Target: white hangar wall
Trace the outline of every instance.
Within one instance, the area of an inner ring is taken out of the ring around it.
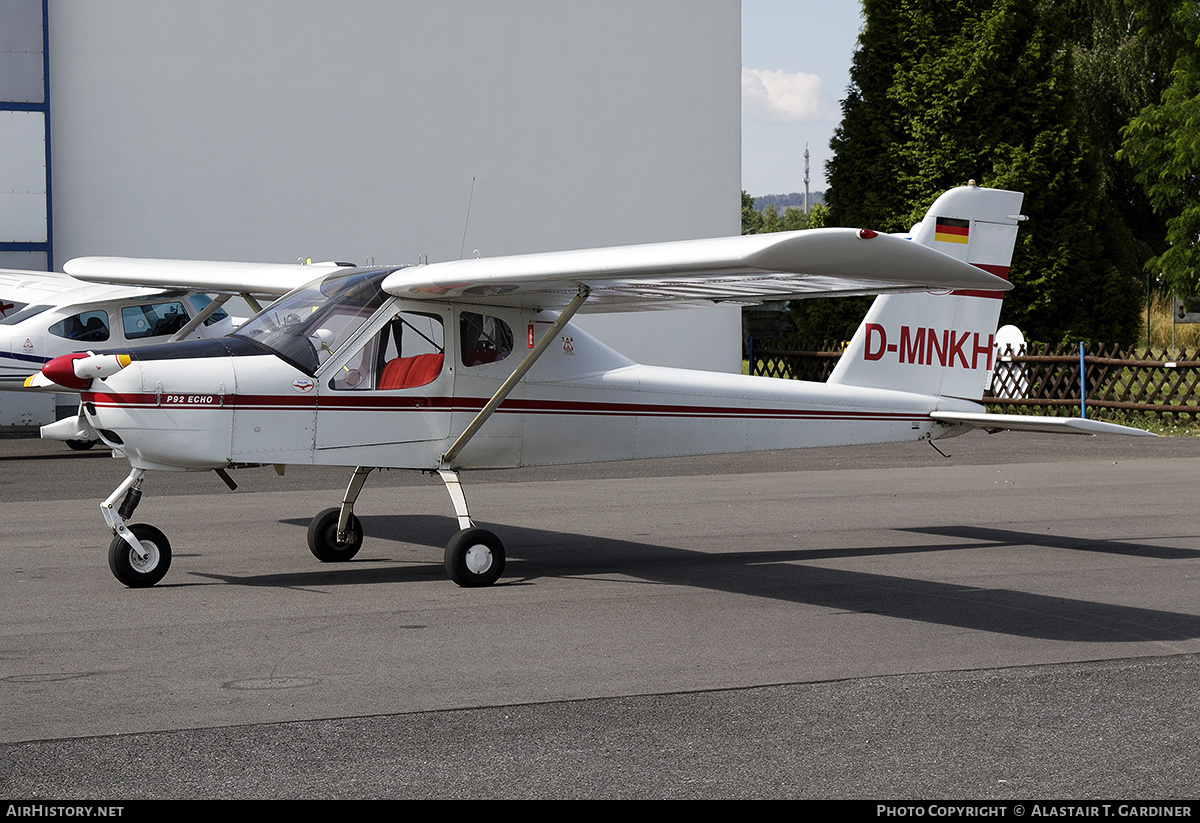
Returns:
[[[49,6],[55,260],[59,265],[77,255],[113,255],[290,262],[304,257],[384,264],[481,256],[737,234],[740,229],[740,8],[737,0],[607,0],[600,2],[462,0],[438,3],[295,0],[58,0]],[[623,352],[645,362],[739,370],[740,322],[736,307],[694,311],[586,317],[584,325]]]

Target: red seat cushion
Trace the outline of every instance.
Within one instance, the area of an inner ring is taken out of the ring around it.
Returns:
[[[429,384],[437,378],[442,369],[444,358],[442,354],[428,353],[412,357],[398,358],[390,361],[385,365],[378,384],[378,390],[391,390],[417,387]]]

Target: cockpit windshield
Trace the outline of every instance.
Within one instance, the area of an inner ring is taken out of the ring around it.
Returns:
[[[287,294],[240,327],[234,334],[262,344],[310,375],[354,334],[389,297],[381,288],[383,279],[395,269],[354,270],[336,272]]]

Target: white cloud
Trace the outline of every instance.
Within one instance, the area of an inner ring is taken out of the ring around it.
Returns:
[[[741,76],[742,110],[744,115],[766,120],[789,122],[840,120],[840,111],[823,91],[821,80],[817,75],[779,70],[762,70],[743,67]]]

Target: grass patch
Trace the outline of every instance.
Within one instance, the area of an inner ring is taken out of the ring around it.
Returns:
[[[1151,294],[1148,309],[1143,305],[1142,314],[1142,326],[1137,345],[1146,345],[1157,348],[1193,349],[1200,346],[1200,324],[1174,324],[1173,301],[1170,295],[1158,292]]]

